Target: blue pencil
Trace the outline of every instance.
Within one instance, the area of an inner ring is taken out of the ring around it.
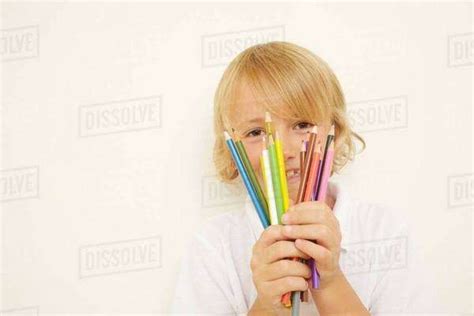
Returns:
[[[235,163],[241,176],[252,201],[262,224],[265,229],[270,225],[267,218],[263,207],[260,202],[256,193],[252,185],[249,177],[245,169],[242,161],[239,155],[235,144],[229,134],[225,131],[224,133],[226,142]]]

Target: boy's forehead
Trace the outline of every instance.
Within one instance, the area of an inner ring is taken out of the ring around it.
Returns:
[[[249,86],[244,82],[242,82],[237,89],[233,104],[231,106],[231,119],[236,126],[240,125],[251,120],[257,119],[259,118],[264,119],[265,108],[262,103],[257,100]]]
[[[270,99],[267,97],[259,96],[255,96],[253,90],[249,87],[245,81],[240,83],[236,91],[237,92],[234,96],[234,101],[230,107],[230,119],[234,127],[238,128],[253,123],[264,123],[265,117],[265,112],[270,109],[266,109],[270,103],[276,108],[283,105],[280,98],[276,96]]]
[[[250,123],[254,123],[259,121],[264,122],[265,116],[265,110],[264,106],[256,102],[237,102],[232,105],[231,118],[232,123],[237,129],[243,125]]]

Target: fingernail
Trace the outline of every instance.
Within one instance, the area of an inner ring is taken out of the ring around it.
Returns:
[[[288,214],[284,214],[282,217],[282,223],[287,223],[288,221]]]

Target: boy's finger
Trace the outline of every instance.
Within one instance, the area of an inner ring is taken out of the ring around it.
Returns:
[[[293,257],[299,257],[305,259],[311,258],[305,253],[297,249],[293,241],[285,240],[283,241],[278,241],[266,248],[263,254],[263,261],[268,264],[283,259]]]
[[[302,277],[306,279],[311,277],[311,271],[308,265],[304,263],[298,261],[284,260],[280,260],[267,266],[266,271],[262,273],[262,277],[267,281],[273,281],[284,277],[293,276]]]
[[[287,240],[288,238],[284,235],[283,234],[282,229],[283,225],[271,225],[264,230],[260,238],[255,245],[255,247],[260,249],[261,250],[268,247],[277,241],[282,240]]]
[[[298,239],[313,240],[317,240],[318,243],[323,246],[330,250],[337,250],[339,241],[339,236],[330,227],[319,224],[314,225],[288,225],[283,228],[283,233],[287,238],[295,240]]]
[[[306,209],[300,209],[293,211],[286,212],[282,218],[282,222],[284,225],[291,224],[323,224],[328,225],[333,228],[336,229],[338,225],[337,220],[333,213],[326,211],[304,208]]]

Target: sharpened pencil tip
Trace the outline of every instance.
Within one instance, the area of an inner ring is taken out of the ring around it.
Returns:
[[[306,147],[305,142],[306,141],[302,140],[301,150],[299,151],[306,151]]]
[[[311,133],[317,133],[317,126],[316,125],[312,128]]]
[[[334,136],[335,134],[335,127],[336,126],[332,125],[330,131],[329,130],[329,135],[330,135]]]
[[[224,135],[226,140],[232,139],[231,138],[228,132],[226,131],[224,131]]]
[[[271,121],[271,116],[269,112],[267,110],[265,113],[265,122],[271,122],[272,120]]]

